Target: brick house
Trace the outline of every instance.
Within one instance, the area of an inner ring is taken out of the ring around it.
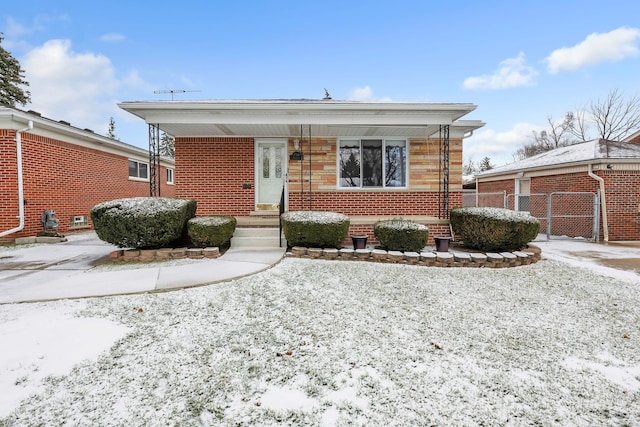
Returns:
[[[610,141],[599,139],[559,148],[475,175],[478,194],[503,192],[515,196],[508,207],[522,210],[531,210],[532,215],[539,217],[534,211],[533,198],[558,192],[587,192],[599,194],[599,235],[601,240],[610,241],[640,241],[640,141],[637,132],[624,142]],[[557,222],[565,230],[578,225],[580,218],[575,198],[567,197],[564,207],[561,202],[557,208],[566,223]],[[525,200],[524,209],[517,202]]]
[[[0,106],[0,242],[11,242],[18,238],[35,236],[43,230],[42,216],[44,211],[55,211],[58,222],[58,232],[63,234],[92,227],[89,216],[91,208],[101,202],[122,197],[146,196],[150,194],[150,171],[148,150],[136,147],[99,135],[88,129],[79,129],[66,122],[48,119],[35,112]],[[171,197],[176,194],[173,182],[174,161],[163,157],[160,161],[160,195]]]
[[[449,233],[448,210],[461,204],[462,176],[462,140],[485,123],[475,120],[458,120],[476,108],[473,104],[453,104],[337,101],[327,98],[323,100],[253,100],[124,102],[119,107],[147,121],[152,136],[161,130],[175,137],[176,167],[176,196],[197,200],[198,215],[225,214],[237,217],[239,226],[257,224],[259,219],[277,218],[280,207],[284,211],[310,210],[339,212],[351,218],[351,232],[366,232],[373,239],[373,225],[377,219],[399,217],[414,219],[431,227],[430,237],[438,233]],[[285,206],[280,206],[281,196]]]

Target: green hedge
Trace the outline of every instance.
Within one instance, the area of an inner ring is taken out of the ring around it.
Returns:
[[[385,220],[374,223],[374,234],[382,247],[387,250],[405,251],[420,252],[427,244],[429,230],[427,226],[409,220],[399,219]]]
[[[188,221],[188,235],[194,247],[222,247],[227,245],[230,241],[236,228],[237,222],[236,218],[229,216],[204,216],[200,217],[192,218]]]
[[[538,235],[540,228],[540,222],[528,213],[499,208],[464,207],[451,209],[450,221],[455,234],[459,235],[466,247],[483,251],[494,252],[516,250],[524,247]]]
[[[188,220],[194,216],[197,206],[195,201],[182,199],[158,197],[138,197],[132,198],[118,199],[101,203],[93,207],[90,213],[92,222],[98,237],[102,240],[122,248],[135,248],[139,249],[164,247],[179,239],[185,234]]]
[[[349,229],[350,221],[348,217],[341,214],[330,212],[304,211],[285,212],[281,216],[284,234],[289,246],[296,246],[326,248],[336,248],[341,247],[343,241],[346,237]]]

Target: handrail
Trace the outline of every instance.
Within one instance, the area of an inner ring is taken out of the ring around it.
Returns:
[[[285,211],[284,205],[285,203],[285,187],[283,184],[280,201],[279,208],[279,246],[282,247],[282,215]]]

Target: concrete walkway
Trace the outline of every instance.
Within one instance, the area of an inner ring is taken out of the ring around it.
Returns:
[[[124,268],[120,265],[103,265],[104,261],[115,247],[99,240],[93,232],[69,237],[69,241],[63,243],[16,246],[0,248],[0,303],[29,302],[68,298],[90,297],[162,291],[215,283],[254,274],[264,270],[279,262],[285,253],[285,248],[246,248],[230,249],[219,258],[207,260],[185,260],[160,263],[151,263],[142,268]]]

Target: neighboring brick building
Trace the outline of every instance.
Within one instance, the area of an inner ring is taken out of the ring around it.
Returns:
[[[92,207],[103,201],[127,197],[150,195],[148,151],[97,134],[87,129],[79,129],[66,122],[47,119],[36,113],[0,106],[0,242],[10,242],[20,237],[34,236],[43,230],[42,215],[45,210],[54,210],[59,222],[57,231],[63,234],[92,227],[89,215]],[[160,164],[160,195],[171,197],[175,196],[175,186],[166,179],[173,181],[174,161],[162,158]],[[22,171],[24,220],[22,228],[20,216],[19,175]],[[20,153],[16,150],[18,137],[21,143]],[[21,154],[22,166],[20,169],[17,154]],[[33,127],[28,129],[29,121]]]
[[[600,239],[611,241],[640,241],[640,145],[637,133],[628,140],[633,142],[619,142],[600,139],[560,148],[478,174],[476,178],[478,193],[492,193],[503,192],[517,197],[510,198],[510,207],[522,210],[530,210],[531,214],[539,218],[544,217],[543,213],[533,211],[547,208],[535,203],[533,198],[557,192],[583,192],[600,193]],[[567,196],[564,200],[560,199],[558,206],[553,208],[558,212],[557,224],[564,230],[570,229],[572,224],[581,221],[574,198]],[[518,200],[524,200],[526,204],[523,209],[517,206]]]
[[[448,233],[448,209],[461,204],[462,176],[462,140],[484,124],[479,120],[458,120],[475,109],[473,104],[386,103],[324,100],[166,101],[121,103],[120,107],[175,137],[176,167],[181,173],[176,183],[176,196],[197,200],[198,215],[227,214],[242,218],[277,215],[281,196],[284,190],[284,210],[310,210],[339,212],[351,217],[352,231],[367,231],[372,237],[372,225],[379,218],[399,217],[412,218],[429,225],[432,236],[440,232]]]

